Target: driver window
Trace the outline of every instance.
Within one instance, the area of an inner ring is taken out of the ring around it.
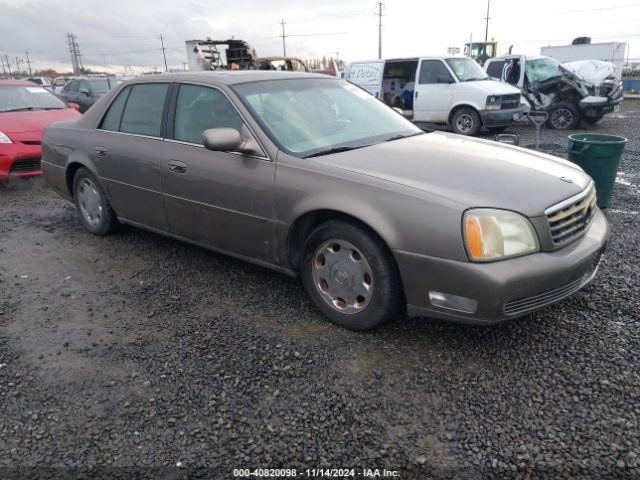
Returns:
[[[422,60],[420,70],[418,84],[434,84],[439,83],[437,79],[444,77],[452,80],[451,73],[441,60]]]
[[[78,90],[78,81],[70,81],[63,89],[64,91],[71,92],[77,92]]]
[[[181,141],[202,145],[202,134],[205,130],[213,128],[232,128],[240,132],[244,138],[249,138],[250,134],[238,112],[224,94],[217,89],[194,85],[181,85],[177,99],[174,129],[174,139]]]

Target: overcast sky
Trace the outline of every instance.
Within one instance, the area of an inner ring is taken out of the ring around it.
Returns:
[[[184,40],[209,37],[223,39],[233,36],[249,41],[261,56],[282,55],[281,19],[285,19],[287,54],[304,58],[340,55],[341,59],[350,60],[377,58],[377,22],[375,1],[365,0],[66,0],[0,0],[0,55],[25,57],[26,48],[36,69],[51,66],[58,69],[70,69],[70,60],[65,37],[66,32],[76,33],[85,66],[122,72],[125,64],[140,69],[164,68],[159,35],[164,34],[169,67],[181,67],[186,60]],[[632,0],[491,0],[489,37],[498,41],[499,53],[505,53],[511,44],[515,53],[539,53],[540,46],[568,44],[575,36],[591,36],[594,41],[627,41],[630,47],[630,57],[640,57],[640,3]],[[415,55],[445,54],[448,46],[462,47],[469,38],[484,39],[485,0],[386,0],[383,15],[383,56],[395,57]]]

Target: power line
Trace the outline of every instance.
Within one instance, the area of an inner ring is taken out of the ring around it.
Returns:
[[[611,10],[629,8],[635,7],[639,7],[640,3],[636,3],[634,4],[620,5],[616,6],[604,7],[599,7],[586,9],[570,10],[558,12],[559,13],[570,13],[587,12],[594,11]]]

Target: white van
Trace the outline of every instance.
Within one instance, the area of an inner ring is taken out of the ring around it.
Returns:
[[[527,106],[521,102],[521,93],[517,88],[491,79],[474,60],[466,57],[420,57],[418,58],[394,59],[352,62],[345,69],[345,79],[361,87],[382,100],[390,106],[401,109],[406,117],[417,123],[424,122],[446,124],[450,126],[456,134],[475,135],[483,126],[494,132],[503,131],[507,126],[520,119]]]

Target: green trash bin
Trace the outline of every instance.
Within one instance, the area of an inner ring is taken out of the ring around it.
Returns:
[[[594,180],[597,196],[597,205],[601,208],[606,208],[610,203],[620,160],[627,138],[611,135],[584,133],[569,135],[569,160],[575,163],[585,170]]]

